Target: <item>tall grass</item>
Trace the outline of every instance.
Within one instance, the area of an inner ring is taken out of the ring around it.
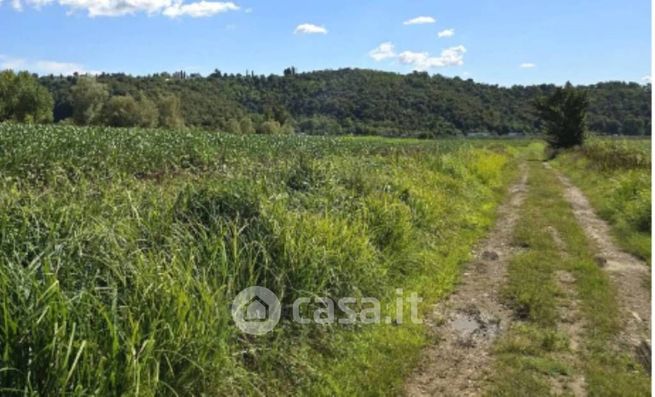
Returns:
[[[425,340],[423,327],[409,324],[350,328],[296,325],[284,314],[281,325],[266,337],[252,338],[238,332],[231,319],[228,304],[241,289],[258,284],[272,289],[286,305],[301,296],[372,296],[391,303],[396,288],[412,288],[433,299],[451,288],[461,262],[465,260],[472,244],[487,228],[508,175],[503,173],[517,148],[485,148],[493,143],[434,142],[282,137],[242,137],[205,132],[9,125],[0,125],[0,394],[57,395],[232,395],[308,393],[317,394],[393,394],[406,369]]]
[[[630,140],[604,139],[596,138],[589,141],[579,149],[584,156],[589,159],[591,166],[598,169],[608,171],[620,169],[649,169],[651,166],[651,153],[650,140]]]
[[[616,239],[625,249],[645,260],[650,261],[651,253],[651,226],[652,222],[651,203],[651,157],[650,140],[627,140],[593,139],[577,150],[567,152],[560,156],[556,162],[588,196],[591,202],[601,217],[605,219],[612,225]]]

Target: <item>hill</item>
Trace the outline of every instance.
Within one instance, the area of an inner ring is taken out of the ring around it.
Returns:
[[[299,73],[293,68],[287,68],[283,75],[225,74],[217,71],[205,77],[195,74],[188,75],[184,72],[166,73],[137,77],[124,74],[101,74],[96,80],[108,86],[111,95],[146,96],[152,98],[173,94],[180,98],[182,114],[186,125],[228,131],[235,121],[249,116],[256,126],[266,120],[292,125],[296,131],[313,134],[363,134],[428,137],[476,132],[491,132],[502,134],[513,132],[536,133],[539,129],[539,122],[533,113],[532,102],[536,97],[549,94],[556,85],[517,86],[507,87],[478,83],[474,81],[416,72],[405,75],[387,72],[358,69],[329,70]],[[589,127],[593,131],[610,134],[641,135],[650,134],[651,86],[620,82],[607,82],[581,87],[590,93]],[[39,79],[55,98],[54,121],[70,118],[73,112],[70,91],[78,76],[44,76]]]

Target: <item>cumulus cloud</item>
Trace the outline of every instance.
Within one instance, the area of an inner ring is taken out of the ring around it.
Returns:
[[[427,52],[419,52],[405,51],[399,54],[398,58],[401,63],[412,66],[416,71],[424,71],[435,68],[450,66],[456,66],[463,65],[464,55],[466,52],[466,48],[461,45],[453,47],[447,48],[442,51],[439,56],[432,56]]]
[[[454,36],[455,32],[455,30],[451,28],[450,29],[446,29],[439,32],[438,33],[438,37],[441,38],[446,38]]]
[[[306,23],[298,25],[294,31],[295,34],[327,34],[328,32],[326,28],[324,27],[309,23]]]
[[[87,12],[90,17],[105,16],[120,16],[142,12],[149,14],[155,14],[161,12],[166,9],[175,6],[171,0],[133,0],[129,1],[111,0],[102,0],[98,1],[92,0],[58,0],[59,4],[68,8],[72,11],[82,10]]]
[[[415,70],[420,71],[424,71],[435,68],[451,66],[458,66],[463,64],[466,51],[465,47],[461,45],[444,49],[438,56],[433,56],[426,52],[420,52],[406,51],[396,54],[394,45],[390,42],[385,42],[369,52],[369,56],[376,61],[381,61],[387,59],[395,59],[402,64],[409,65]]]
[[[106,16],[120,16],[141,13],[146,13],[150,15],[161,14],[173,18],[182,16],[197,17],[205,17],[215,15],[219,13],[238,10],[239,6],[232,2],[208,1],[203,1],[187,3],[182,0],[12,0],[12,6],[18,10],[22,10],[24,4],[36,8],[55,3],[67,8],[69,12],[84,11],[91,17]]]
[[[395,49],[394,45],[390,42],[386,42],[381,44],[377,47],[369,52],[369,56],[376,61],[381,61],[385,59],[395,58],[396,56]]]
[[[0,70],[10,69],[16,71],[21,71],[25,70],[42,75],[47,75],[51,74],[56,75],[71,75],[75,73],[84,74],[99,74],[100,72],[86,69],[82,64],[67,62],[61,62],[49,60],[40,60],[32,61],[20,58],[15,58],[3,55],[0,55]]]
[[[647,75],[643,77],[641,79],[644,84],[650,84],[652,83],[652,79],[651,75]]]
[[[427,24],[431,24],[436,23],[436,19],[430,16],[421,16],[408,20],[404,22],[404,25],[408,25]]]
[[[223,12],[239,10],[239,7],[235,4],[231,2],[215,2],[201,1],[199,2],[186,4],[178,3],[164,9],[163,14],[166,16],[173,18],[181,16],[188,16],[196,18],[201,17],[209,17]]]
[[[523,63],[519,65],[520,68],[527,69],[531,69],[536,67],[536,64],[532,63]]]

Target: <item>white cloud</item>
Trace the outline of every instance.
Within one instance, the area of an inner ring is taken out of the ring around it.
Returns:
[[[532,63],[523,63],[519,65],[520,68],[527,69],[531,69],[536,67],[536,64]]]
[[[82,10],[87,12],[89,16],[93,17],[98,16],[118,16],[137,13],[138,12],[146,12],[149,14],[154,14],[160,12],[165,8],[173,5],[173,0],[55,0],[58,4],[69,9],[72,12]],[[37,8],[54,2],[54,0],[12,0],[19,3],[23,2],[28,5]]]
[[[432,56],[427,52],[419,52],[405,51],[399,54],[398,58],[401,63],[412,66],[416,71],[425,71],[434,68],[452,66],[458,66],[463,64],[464,55],[466,52],[466,48],[461,45],[453,47],[447,48],[442,51],[439,56]]]
[[[369,56],[376,61],[381,61],[385,59],[394,58],[396,57],[395,51],[393,43],[389,42],[386,42],[381,44],[376,48],[369,52]]]
[[[42,75],[46,75],[50,74],[57,75],[71,75],[75,73],[84,74],[99,74],[100,72],[86,69],[83,65],[76,63],[52,61],[53,60],[42,60],[30,61],[25,59],[8,57],[9,56],[0,55],[0,70],[10,69],[16,71],[21,71],[25,70]]]
[[[647,75],[643,77],[641,79],[644,84],[651,84],[652,82],[652,77],[651,75]]]
[[[462,65],[464,61],[464,55],[467,49],[461,45],[444,49],[439,56],[433,56],[426,52],[422,52],[404,51],[399,54],[396,54],[394,46],[391,42],[385,42],[369,52],[369,56],[376,61],[381,61],[387,59],[396,59],[403,64],[412,66],[414,70],[423,71],[439,67],[456,66]]]
[[[40,74],[67,75],[71,75],[75,73],[84,74],[99,74],[99,72],[87,70],[84,66],[76,63],[59,62],[46,60],[40,60],[35,62],[32,71]]]
[[[436,23],[436,19],[430,16],[420,16],[415,18],[408,20],[404,22],[404,25],[429,24],[431,24]]]
[[[26,3],[30,6],[39,9],[44,6],[48,5],[54,1],[55,0],[25,0]],[[16,3],[20,3],[20,0],[12,0]]]
[[[438,37],[441,38],[446,38],[451,37],[455,35],[455,30],[451,28],[450,29],[446,29],[442,31],[438,32]]]
[[[168,17],[175,18],[181,16],[189,16],[195,18],[212,16],[223,12],[239,10],[239,7],[235,4],[231,2],[215,2],[201,1],[199,2],[186,4],[178,3],[164,9],[163,14]]]
[[[161,14],[173,18],[181,16],[204,17],[215,15],[219,13],[238,10],[239,6],[232,2],[208,1],[203,1],[187,3],[182,0],[12,0],[12,6],[17,10],[22,10],[24,4],[36,8],[55,3],[67,8],[69,12],[84,11],[91,17],[106,16],[121,16],[145,12],[150,15]]]
[[[300,33],[303,34],[327,34],[328,32],[326,28],[324,27],[308,23],[304,23],[297,26],[294,32],[296,34]]]
[[[26,62],[24,59],[18,58],[14,58],[3,55],[0,55],[0,70],[4,70],[8,69],[15,70],[19,70],[25,66]]]

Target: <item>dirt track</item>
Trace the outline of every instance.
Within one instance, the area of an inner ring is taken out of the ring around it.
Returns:
[[[528,169],[523,164],[520,181],[510,188],[509,196],[499,208],[497,221],[487,238],[475,249],[475,258],[464,267],[460,283],[446,300],[435,305],[433,312],[426,321],[435,342],[426,348],[416,369],[407,380],[403,391],[409,396],[475,396],[483,394],[486,381],[491,378],[493,366],[492,349],[495,339],[511,326],[512,312],[503,305],[499,293],[505,282],[506,268],[515,251],[521,248],[511,246],[512,238],[527,191]],[[596,215],[583,193],[564,176],[552,170],[563,186],[563,196],[570,204],[576,220],[594,246],[596,261],[608,274],[617,291],[617,297],[621,311],[623,327],[616,348],[633,352],[638,360],[649,370],[650,364],[650,328],[651,324],[650,287],[650,270],[646,263],[624,252],[614,244],[608,224]],[[558,303],[560,315],[558,329],[570,339],[569,363],[577,363],[583,344],[584,321],[579,313],[579,304],[575,287],[575,279],[570,272],[558,271],[555,275],[558,288],[564,294]],[[551,387],[554,394],[587,395],[584,375],[579,373],[571,377],[553,377]],[[557,245],[564,244],[556,228],[548,227]]]
[[[466,396],[479,395],[485,379],[490,375],[491,359],[490,349],[497,336],[509,327],[512,314],[501,302],[499,292],[504,282],[507,264],[516,248],[511,246],[513,231],[518,219],[519,209],[524,201],[528,178],[527,167],[521,167],[521,180],[510,188],[509,196],[504,204],[499,208],[497,222],[487,238],[475,249],[475,259],[466,266],[461,278],[461,283],[447,300],[436,305],[434,311],[426,322],[437,342],[425,350],[417,369],[408,380],[405,386],[405,393],[410,396]]]
[[[620,340],[621,348],[632,350],[640,361],[648,367],[650,362],[651,293],[650,288],[650,270],[647,264],[631,255],[624,252],[616,246],[612,239],[609,227],[606,222],[599,218],[595,213],[584,194],[563,175],[556,174],[564,187],[564,196],[571,205],[577,221],[596,246],[596,260],[599,266],[606,270],[616,288],[624,325]]]

